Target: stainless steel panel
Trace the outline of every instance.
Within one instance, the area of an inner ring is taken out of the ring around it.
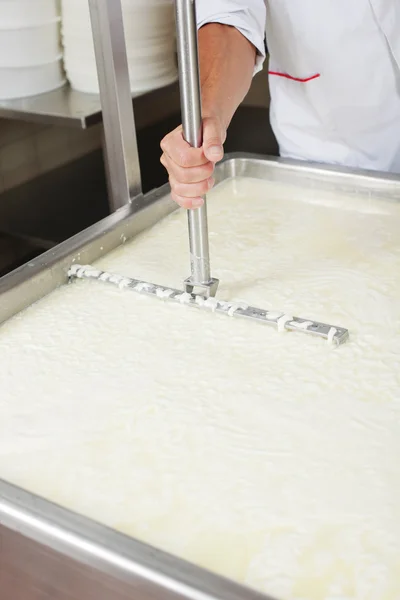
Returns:
[[[400,175],[361,170],[317,164],[294,160],[271,157],[262,157],[249,154],[234,153],[230,155],[221,163],[216,171],[216,184],[230,177],[240,177],[262,179],[296,185],[306,188],[332,192],[339,194],[355,195],[363,198],[367,201],[372,195],[376,198],[396,201],[400,200]]]
[[[63,88],[50,92],[27,98],[8,100],[0,100],[0,117],[39,123],[47,125],[58,125],[84,129],[101,122],[102,118],[100,99],[99,95],[82,93],[71,89],[70,85],[65,85]],[[139,127],[142,120],[147,121],[144,117],[148,112],[150,103],[154,122],[157,118],[157,113],[164,114],[163,103],[177,103],[178,91],[178,84],[174,83],[152,91],[133,94],[134,105],[138,107]]]
[[[257,593],[126,536],[66,510],[0,480],[0,597],[6,600],[119,600],[143,598],[158,600],[176,600],[184,598],[190,600],[266,600],[266,596]]]
[[[101,113],[100,100],[98,95],[85,94],[72,90],[68,84],[61,88],[50,92],[26,98],[7,100],[0,100],[0,116],[5,118],[25,120],[32,122],[54,125],[64,125],[80,128],[85,128],[96,123],[101,122]]]

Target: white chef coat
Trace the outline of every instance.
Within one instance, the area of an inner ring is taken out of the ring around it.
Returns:
[[[198,27],[213,21],[234,26],[255,46],[258,52],[256,71],[260,69],[265,55],[264,37],[265,31],[269,53],[269,79],[271,98],[270,116],[271,124],[278,141],[281,156],[360,168],[400,173],[400,0],[197,0]]]

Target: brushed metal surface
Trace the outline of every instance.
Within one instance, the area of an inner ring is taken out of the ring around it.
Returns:
[[[16,120],[22,120],[47,125],[55,125],[81,129],[85,129],[102,122],[102,113],[99,95],[83,93],[72,89],[68,84],[59,89],[50,92],[27,98],[8,100],[0,100],[0,117]],[[132,98],[139,117],[139,126],[146,120],[144,116],[149,110],[150,104],[154,122],[165,112],[163,108],[164,103],[176,105],[177,89],[177,82],[148,91],[133,93]]]
[[[268,600],[265,596],[209,572],[60,507],[0,480],[0,598],[7,600],[119,600],[131,599],[178,600]]]
[[[6,528],[0,525],[0,593],[2,598],[9,600],[41,600],[45,599],[64,600],[127,600],[133,598],[132,590],[125,582],[119,581],[102,572],[83,564],[32,540],[15,531]],[[144,594],[137,593],[136,597],[144,597]]]
[[[90,279],[98,282],[102,285],[106,284],[158,299],[162,298],[164,302],[184,303],[186,307],[191,307],[200,310],[210,311],[233,318],[246,319],[278,329],[283,328],[289,331],[296,331],[305,335],[310,335],[319,337],[337,345],[345,343],[349,338],[349,330],[336,325],[323,323],[306,318],[295,316],[287,317],[284,313],[262,309],[243,303],[230,302],[219,298],[215,299],[205,295],[184,293],[180,290],[150,282],[131,278],[117,273],[111,273],[95,268],[90,265],[82,265],[75,263],[71,268],[69,273],[71,280],[78,279]],[[284,325],[280,320],[284,319]]]
[[[196,0],[175,0],[177,50],[178,57],[180,92],[183,136],[191,147],[200,148],[202,144],[202,114],[200,82],[196,9]],[[214,296],[219,282],[211,277],[209,249],[209,240],[206,196],[204,196],[204,204],[197,209],[191,209],[187,210],[191,275],[184,283],[186,291],[190,293],[195,287],[200,287],[202,293],[208,296]]]

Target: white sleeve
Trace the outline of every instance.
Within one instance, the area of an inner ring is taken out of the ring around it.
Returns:
[[[235,27],[254,45],[257,51],[257,57],[254,74],[261,70],[265,57],[265,41],[266,11],[265,0],[197,0],[196,4],[197,12],[197,23],[199,28],[208,23],[219,23]]]

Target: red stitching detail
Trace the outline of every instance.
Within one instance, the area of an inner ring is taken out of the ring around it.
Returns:
[[[272,75],[285,78],[291,80],[302,83],[305,83],[320,77],[320,74],[318,73],[310,77],[306,78],[300,78],[294,77],[288,74],[279,72],[272,71],[268,71],[269,75]]]

